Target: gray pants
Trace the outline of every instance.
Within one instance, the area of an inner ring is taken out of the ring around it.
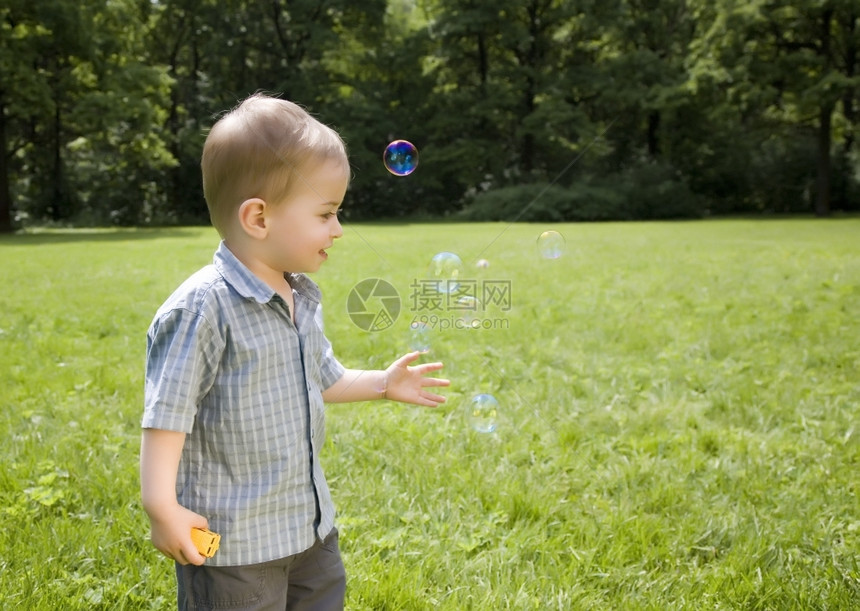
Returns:
[[[227,567],[214,567],[176,564],[179,611],[199,611],[217,609],[268,611],[342,611],[344,606],[345,588],[345,571],[339,551],[337,530],[333,529],[323,542],[317,541],[308,550],[286,558],[255,565]]]

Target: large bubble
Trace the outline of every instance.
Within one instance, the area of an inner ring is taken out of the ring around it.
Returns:
[[[450,252],[440,252],[433,256],[429,265],[427,274],[437,292],[446,294],[451,293],[455,293],[459,290],[461,276],[463,275],[463,263],[459,256]]]
[[[418,150],[413,144],[405,140],[395,140],[386,146],[383,156],[383,161],[386,168],[389,172],[397,176],[405,176],[414,172],[418,164]]]

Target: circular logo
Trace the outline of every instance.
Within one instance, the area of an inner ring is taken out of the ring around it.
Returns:
[[[391,284],[384,280],[376,278],[369,278],[357,283],[351,290],[347,299],[347,311],[353,323],[364,331],[373,332],[385,330],[392,326],[399,315],[401,307],[400,297],[396,290]]]

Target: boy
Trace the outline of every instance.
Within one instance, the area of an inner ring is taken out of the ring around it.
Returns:
[[[443,364],[409,365],[421,356],[416,352],[401,357],[384,371],[346,370],[335,358],[323,332],[319,288],[303,273],[317,271],[342,231],[337,215],[348,185],[349,169],[345,147],[339,136],[293,103],[257,94],[217,121],[206,139],[201,163],[205,197],[213,223],[222,238],[212,263],[187,279],[157,312],[148,333],[146,379],[140,476],[143,506],[150,519],[152,544],[176,562],[179,609],[343,609],[345,574],[338,547],[333,504],[318,458],[324,439],[324,403],[383,398],[433,407],[446,399],[425,388],[447,386],[449,381],[426,376]],[[222,536],[219,552],[205,563],[191,541],[191,527],[210,528]]]

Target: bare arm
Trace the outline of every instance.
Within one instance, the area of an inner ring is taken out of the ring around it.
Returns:
[[[412,352],[398,359],[385,370],[358,370],[348,369],[340,379],[322,393],[323,399],[328,403],[362,401],[382,398],[431,407],[435,407],[445,401],[445,397],[425,390],[426,387],[436,387],[447,386],[451,383],[445,379],[425,377],[429,373],[439,370],[443,367],[443,363],[430,363],[413,366],[408,365],[421,357],[421,352]]]
[[[183,507],[177,502],[175,490],[178,467],[185,440],[185,433],[155,429],[144,429],[141,445],[140,466],[141,494],[143,506],[150,519],[152,544],[163,553],[181,564],[189,564],[201,565],[206,560],[196,549],[191,539],[191,527],[208,528],[207,519]]]

